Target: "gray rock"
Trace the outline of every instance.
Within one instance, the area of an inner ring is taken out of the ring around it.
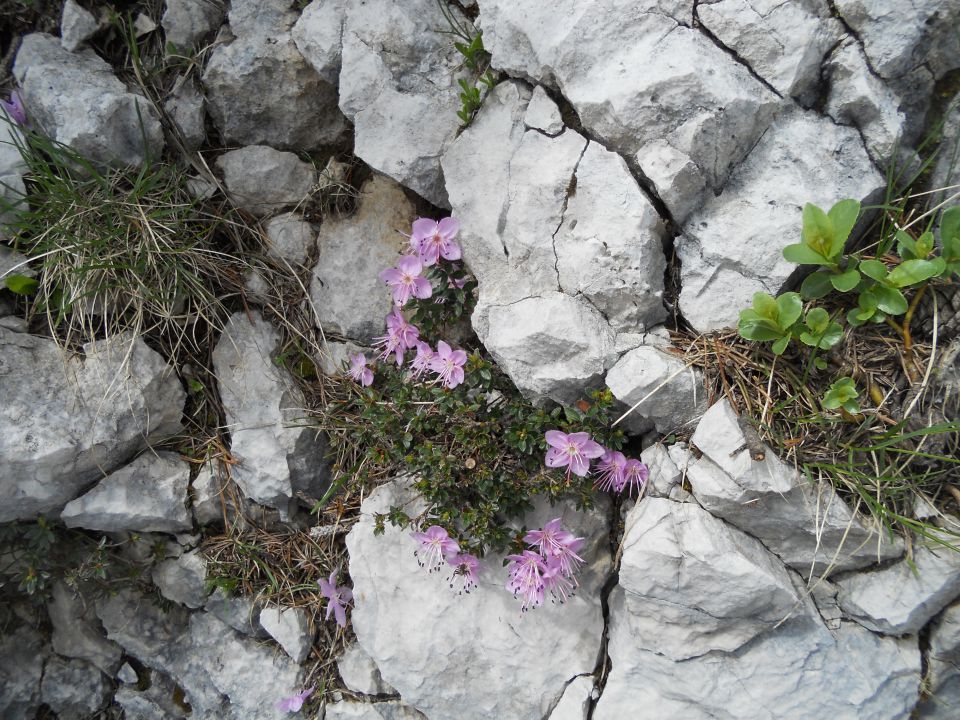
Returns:
[[[295,213],[284,213],[266,221],[264,228],[269,240],[268,252],[277,257],[287,261],[295,267],[304,264],[316,242],[317,234],[313,226],[300,215]]]
[[[191,717],[214,717],[229,720],[257,719],[278,720],[285,716],[275,705],[277,699],[300,691],[298,667],[284,656],[276,654],[272,648],[240,635],[208,612],[189,613],[177,607],[165,612],[146,597],[129,590],[124,590],[98,604],[97,610],[110,638],[121,645],[125,651],[152,669],[166,674],[183,690],[186,701],[192,708]]]
[[[265,630],[259,625],[259,607],[251,598],[240,596],[229,596],[220,588],[216,588],[207,600],[205,610],[213,614],[224,623],[241,633],[255,638],[262,639],[268,636]]]
[[[297,12],[294,6],[284,0],[232,0],[228,17],[231,31],[235,36],[248,35],[262,35],[268,38],[287,32],[292,28],[297,19]]]
[[[121,683],[128,685],[133,685],[139,682],[139,678],[135,670],[130,664],[125,662],[119,669],[117,672],[116,677]]]
[[[929,648],[927,652],[927,678],[929,697],[919,704],[917,716],[926,720],[948,720],[956,717],[960,707],[960,604],[955,604],[943,612],[932,628],[929,637]]]
[[[449,26],[434,0],[409,0],[401,4],[385,0],[369,0],[363,3],[348,3],[343,35],[342,68],[340,75],[340,108],[353,123],[355,130],[354,153],[374,168],[410,188],[435,205],[447,207],[447,198],[439,158],[454,139],[460,124],[457,114],[460,77],[472,80],[449,36],[436,30]],[[449,8],[460,23],[469,27],[470,23],[454,5]]]
[[[217,159],[216,164],[223,174],[227,192],[234,203],[258,216],[263,216],[280,209],[301,204],[316,183],[317,173],[312,165],[299,159],[294,153],[279,151],[264,145],[254,145],[225,153]]]
[[[388,178],[376,174],[363,186],[356,214],[345,218],[329,218],[322,225],[318,239],[319,257],[313,273],[310,291],[322,328],[367,343],[374,338],[385,334],[385,317],[391,310],[393,301],[389,289],[377,276],[381,270],[395,265],[401,253],[409,250],[408,242],[400,233],[408,233],[416,214],[414,207],[404,194],[401,187]]]
[[[680,357],[646,345],[630,351],[621,357],[607,373],[605,382],[616,398],[630,408],[636,407],[624,423],[635,423],[640,419],[652,420],[659,432],[666,433],[680,429],[698,419],[706,409],[707,397],[701,373],[693,368],[688,367]]]
[[[165,4],[166,8],[161,21],[167,43],[172,43],[179,50],[189,49],[195,46],[220,25],[224,17],[224,8],[221,0],[167,0]]]
[[[830,78],[830,89],[825,110],[837,122],[853,125],[862,132],[868,151],[875,161],[882,164],[893,158],[904,136],[905,115],[899,110],[900,101],[894,92],[871,72],[862,51],[855,41],[848,39],[839,45],[828,58],[825,68]]]
[[[38,632],[26,624],[5,632],[0,639],[0,716],[12,718],[28,718],[34,716],[40,705],[41,682],[47,651]]]
[[[286,513],[292,509],[292,500],[298,490],[318,499],[329,482],[329,470],[324,460],[325,444],[315,430],[296,422],[302,415],[303,399],[285,370],[273,361],[280,339],[279,332],[256,312],[233,314],[212,354],[227,422],[231,433],[231,453],[239,463],[232,468],[232,478],[248,498]]]
[[[646,719],[673,717],[695,720],[722,718],[754,718],[758,719],[831,717],[882,720],[907,719],[916,701],[921,656],[915,642],[877,636],[853,623],[844,623],[836,635],[804,618],[795,618],[733,653],[715,652],[678,663],[643,648],[651,641],[648,624],[638,627],[625,602],[625,591],[616,587],[609,598],[610,622],[608,650],[612,670],[592,716],[595,720]],[[663,623],[653,629],[654,637],[673,633],[675,626]],[[739,592],[737,584],[712,588],[716,593]]]
[[[325,351],[321,358],[320,370],[325,374],[331,376],[343,373],[349,365],[349,357],[358,353],[364,353],[368,358],[372,357],[369,349],[349,342],[339,342],[328,340],[324,346]]]
[[[0,212],[0,241],[15,233],[15,229],[8,226],[16,220],[15,204],[22,201],[26,191],[23,179],[27,167],[18,148],[23,145],[24,139],[21,130],[10,119],[4,110],[0,109],[0,204],[10,203],[11,209]],[[20,258],[14,264],[19,263],[23,258],[5,246],[0,246],[0,278],[9,271],[12,257]],[[24,267],[14,271],[23,274],[30,274]]]
[[[855,129],[840,126],[811,112],[792,111],[784,113],[753,149],[746,161],[734,172],[722,195],[708,199],[701,209],[688,218],[683,235],[676,242],[681,264],[680,308],[686,320],[700,332],[736,325],[740,310],[750,306],[753,294],[761,290],[775,296],[796,266],[782,258],[782,248],[800,240],[802,206],[808,202],[827,209],[840,198],[851,198],[867,201],[884,187],[884,180],[870,160]]]
[[[705,177],[697,165],[690,156],[674,147],[667,140],[655,139],[644,145],[636,155],[638,161],[642,157],[644,174],[653,184],[659,197],[670,210],[673,220],[677,223],[683,223],[692,212],[699,207],[703,200],[707,186]]]
[[[52,637],[52,646],[55,652],[67,658],[75,658],[88,661],[108,675],[113,675],[121,661],[121,649],[107,639],[97,619],[92,605],[86,605],[83,599],[79,597],[64,583],[58,581],[52,585],[52,599],[47,605],[47,611],[53,628]]]
[[[150,670],[150,685],[142,690],[134,685],[122,685],[114,695],[114,702],[124,710],[126,717],[138,720],[184,720],[191,716],[190,710],[183,702],[183,690],[164,673],[157,670]]]
[[[63,48],[70,52],[74,52],[99,30],[99,23],[92,13],[82,7],[74,0],[66,0],[63,6],[60,27],[60,42]]]
[[[685,471],[685,464],[682,470],[671,456],[670,450],[661,443],[655,443],[642,452],[640,458],[642,462],[646,464],[649,469],[649,476],[648,483],[645,493],[647,497],[658,497],[669,498],[674,489],[682,482]]]
[[[313,0],[304,9],[290,33],[299,51],[323,80],[333,86],[338,86],[342,57],[342,39],[347,7],[347,0]]]
[[[394,701],[371,703],[365,703],[345,701],[338,701],[326,706],[325,720],[427,720],[426,716],[402,702]]]
[[[305,610],[301,608],[283,608],[267,607],[260,610],[259,621],[264,630],[271,636],[296,663],[301,664],[308,657],[313,641],[313,634],[310,628],[310,622]]]
[[[39,514],[57,511],[90,482],[121,465],[154,440],[179,432],[185,393],[160,356],[140,341],[125,335],[85,345],[85,358],[68,357],[50,340],[0,329],[0,383],[4,388],[4,401],[0,406],[0,455],[6,459],[0,466],[0,522],[34,518]]]
[[[527,128],[539,130],[551,136],[555,136],[561,133],[564,127],[560,111],[556,104],[546,93],[541,86],[535,87],[524,117],[524,123]]]
[[[72,53],[64,49],[57,38],[41,33],[34,33],[24,37],[16,58],[14,74],[33,122],[51,138],[68,146],[93,162],[121,166],[142,164],[149,158],[158,158],[163,147],[163,132],[155,110],[145,98],[130,92],[114,75],[109,65],[90,49]]]
[[[92,489],[66,505],[60,517],[68,527],[80,527],[93,530],[108,531],[131,530],[141,532],[157,532],[176,533],[192,530],[191,516],[186,506],[190,467],[173,452],[146,452],[128,465],[108,475]]]
[[[591,697],[595,686],[593,676],[579,676],[571,681],[567,686],[560,700],[548,717],[548,720],[587,720],[591,701]]]
[[[222,496],[224,480],[217,476],[210,464],[205,464],[191,483],[192,497],[192,511],[197,525],[201,526],[224,521],[224,504],[230,509],[230,504]]]
[[[830,9],[826,0],[807,0],[803,2],[783,3],[776,0],[720,0],[716,2],[698,4],[697,11],[699,21],[725,46],[729,48],[755,72],[784,96],[805,97],[819,80],[820,64],[827,52],[836,44],[843,32],[841,24],[830,17]]]
[[[960,185],[960,94],[956,94],[952,99],[943,117],[938,155],[930,175],[929,186],[930,190],[938,190],[955,185]],[[960,190],[959,186],[951,190],[934,193],[930,200],[930,208],[938,204]]]
[[[346,648],[343,654],[337,661],[337,665],[340,676],[346,687],[355,692],[371,695],[395,693],[395,689],[385,683],[376,664],[358,643],[353,643]]]
[[[771,631],[792,614],[806,610],[786,569],[761,543],[714,517],[694,503],[679,503],[664,499],[649,498],[639,501],[626,518],[619,583],[625,592],[626,607],[631,616],[631,626],[638,635],[643,648],[674,660],[683,660],[716,651],[731,653],[765,632]],[[669,632],[657,633],[658,627],[669,627]]]
[[[523,521],[527,527],[538,527],[558,515],[566,526],[587,539],[582,555],[588,563],[580,577],[580,591],[564,605],[545,605],[520,615],[520,603],[504,589],[506,575],[499,556],[482,560],[478,587],[465,596],[451,591],[442,576],[419,569],[414,553],[416,544],[407,533],[388,526],[383,536],[374,536],[373,514],[411,500],[409,492],[392,483],[377,489],[363,504],[361,518],[347,537],[355,603],[351,619],[358,641],[380,669],[384,680],[397,689],[405,701],[430,717],[468,719],[497,717],[540,720],[558,701],[569,679],[594,671],[603,627],[599,593],[610,567],[606,538],[607,520],[602,509],[580,514],[568,506],[541,506]],[[404,506],[407,512],[418,512],[416,501]],[[476,673],[482,668],[482,682]]]
[[[241,34],[229,44],[218,46],[211,54],[203,75],[209,111],[225,142],[242,145],[267,144],[283,150],[313,150],[339,141],[347,128],[347,122],[338,108],[336,88],[322,79],[299,52],[288,32],[274,33],[268,28],[254,29],[248,34]],[[230,15],[233,31],[239,33],[245,27],[234,22],[238,4],[234,3]]]
[[[179,136],[188,150],[195,150],[203,144],[206,138],[205,115],[205,100],[193,81],[183,77],[164,104],[165,109],[170,117],[176,124],[179,130]]]
[[[203,607],[207,600],[206,577],[207,561],[198,549],[184,554],[178,558],[161,561],[153,570],[152,575],[153,582],[158,586],[162,595],[168,599],[191,608]]]
[[[94,665],[78,659],[65,660],[54,656],[45,664],[41,690],[41,696],[44,703],[57,713],[57,717],[63,720],[86,720],[92,716],[105,704],[110,687],[109,681]]]
[[[904,560],[880,570],[851,575],[835,581],[839,589],[838,602],[847,615],[869,629],[889,635],[906,635],[915,634],[945,607],[960,596],[960,554],[956,550],[938,545],[928,540],[917,540],[914,549],[912,563]],[[956,544],[956,537],[944,536],[943,541]]]
[[[690,441],[704,454],[700,458],[688,464],[686,472],[698,502],[710,512],[757,538],[788,565],[805,575],[854,569],[902,555],[902,541],[891,541],[887,534],[865,526],[827,482],[812,486],[793,468],[780,461],[771,449],[765,447],[763,460],[755,460],[745,434],[734,411],[726,400],[721,400],[708,409]]]
[[[29,266],[27,257],[13,250],[6,246],[0,245],[0,280],[9,274],[23,275],[29,277],[36,277],[36,271]]]

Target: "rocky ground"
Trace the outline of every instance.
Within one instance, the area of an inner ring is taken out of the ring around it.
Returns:
[[[194,192],[224,195],[261,232],[271,261],[304,279],[302,312],[326,335],[327,371],[380,334],[392,301],[376,273],[394,264],[416,216],[457,217],[465,261],[480,283],[472,330],[521,391],[534,402],[572,404],[589,388],[606,386],[631,413],[626,422],[652,472],[642,501],[586,511],[540,505],[523,522],[533,528],[557,515],[589,540],[580,590],[570,602],[524,613],[506,591],[499,558],[485,559],[478,588],[467,596],[450,593],[444,578],[418,570],[410,535],[391,528],[377,536],[372,514],[415,499],[403,477],[377,487],[342,525],[313,528],[318,552],[345,552],[354,599],[348,635],[323,619],[320,607],[277,608],[213,585],[203,541],[244,515],[251,524],[309,531],[317,518],[306,511],[331,485],[325,438],[297,421],[307,400],[287,365],[276,361],[286,329],[276,322],[270,280],[252,271],[208,358],[229,439],[229,483],[217,463],[188,463],[167,439],[183,434],[193,393],[188,373],[139,337],[115,336],[70,353],[26,323],[12,293],[0,291],[0,523],[35,523],[40,516],[119,548],[142,575],[92,598],[54,577],[40,607],[12,602],[0,617],[0,716],[14,718],[270,718],[285,715],[275,703],[306,688],[320,666],[337,666],[337,693],[321,687],[303,711],[314,717],[573,720],[626,718],[954,718],[960,711],[960,555],[929,540],[885,534],[827,483],[812,484],[769,448],[758,456],[726,400],[709,405],[699,374],[667,351],[669,326],[705,332],[733,325],[755,291],[780,292],[795,269],[780,252],[797,237],[802,204],[883,200],[890,163],[916,167],[931,131],[942,119],[941,152],[925,179],[931,190],[956,183],[960,105],[951,102],[960,65],[960,5],[929,0],[809,0],[787,3],[758,0],[561,0],[548,4],[482,0],[449,6],[455,22],[482,35],[497,81],[467,128],[458,119],[460,79],[475,82],[435,0],[315,0],[301,7],[286,0],[175,0],[141,10],[141,38],[189,61],[156,105],[101,55],[106,24],[100,3],[66,1],[58,35],[32,32],[14,44],[13,76],[33,126],[103,166],[135,164],[176,151],[203,159]],[[302,200],[336,180],[355,195],[353,213],[312,215]],[[15,146],[0,144],[1,192],[14,199],[30,178]],[[0,272],[23,271],[22,256],[0,243]],[[22,569],[8,551],[3,583]],[[690,441],[665,445],[655,441],[677,431]]]

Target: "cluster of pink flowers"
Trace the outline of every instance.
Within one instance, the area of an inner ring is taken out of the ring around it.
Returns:
[[[328,600],[326,619],[329,620],[332,613],[338,625],[342,628],[346,628],[346,614],[345,607],[353,598],[352,590],[345,586],[336,586],[337,571],[335,569],[331,574],[328,580],[321,579],[317,581],[321,591],[321,595]]]
[[[440,571],[446,564],[451,574],[446,578],[452,589],[457,589],[459,593],[469,593],[471,588],[475,586],[479,571],[479,560],[473,555],[460,552],[459,544],[449,536],[446,530],[438,525],[428,527],[425,532],[415,532],[411,535],[421,546],[415,553],[420,567],[426,567],[429,572]]]
[[[545,433],[545,439],[549,446],[544,463],[551,468],[567,467],[567,475],[573,474],[583,478],[591,472],[590,461],[599,458],[594,470],[596,477],[595,485],[598,489],[620,493],[626,490],[630,493],[642,490],[649,476],[649,471],[646,465],[639,460],[627,458],[623,453],[605,448],[591,439],[588,433],[582,432],[568,434],[557,430],[550,430]]]
[[[530,548],[519,554],[506,556],[511,563],[508,569],[509,578],[505,587],[522,601],[521,612],[540,605],[548,592],[554,602],[564,603],[572,594],[577,585],[576,573],[584,561],[578,554],[583,544],[583,539],[561,528],[561,518],[554,518],[541,529],[529,532],[523,538]]]

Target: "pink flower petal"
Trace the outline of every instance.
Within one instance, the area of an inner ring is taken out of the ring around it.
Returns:
[[[452,216],[441,219],[437,224],[437,229],[442,237],[445,239],[451,239],[456,236],[459,231],[460,227],[459,221]]]
[[[562,467],[569,464],[569,457],[565,451],[552,447],[547,450],[545,462],[548,467],[555,468]]]
[[[389,284],[396,284],[402,282],[403,274],[397,268],[388,268],[378,273],[378,278]]]
[[[462,350],[456,350],[451,353],[450,358],[455,365],[461,366],[465,364],[467,357],[466,352]]]
[[[550,430],[545,432],[545,441],[551,446],[555,448],[565,448],[567,444],[567,435],[561,431],[555,430]]]
[[[571,472],[576,475],[582,477],[586,476],[589,471],[589,462],[584,456],[577,456],[571,457],[569,465]]]
[[[401,272],[411,275],[419,275],[422,271],[422,263],[418,258],[410,255],[408,255],[401,258],[397,266]]]
[[[412,229],[411,240],[415,239],[419,241],[426,237],[433,235],[436,231],[438,226],[437,222],[428,218],[418,218],[413,222]]]
[[[414,281],[414,296],[421,299],[429,298],[432,294],[432,287],[428,279],[422,276],[418,276]]]
[[[440,252],[445,259],[451,261],[459,260],[462,256],[462,252],[459,245],[452,241],[446,241],[441,247]]]

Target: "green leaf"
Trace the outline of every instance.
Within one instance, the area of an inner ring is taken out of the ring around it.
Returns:
[[[818,299],[824,297],[831,291],[832,287],[831,275],[823,271],[816,271],[803,280],[800,290],[802,296],[807,299]]]
[[[802,313],[802,301],[799,294],[795,292],[788,292],[778,297],[776,301],[779,311],[779,317],[777,323],[781,329],[785,331],[799,319]]]
[[[772,350],[775,355],[781,355],[786,349],[789,343],[790,339],[790,335],[785,335],[772,344]]]
[[[803,209],[803,223],[802,236],[805,244],[817,253],[829,260],[836,254],[832,251],[836,235],[832,220],[823,210],[813,204],[807,203]]]
[[[817,369],[821,370],[825,370],[827,368],[828,364],[826,360],[817,356],[814,360],[814,365]]]
[[[738,333],[747,340],[764,341],[776,340],[782,336],[783,332],[776,325],[774,321],[757,316],[754,311],[748,309],[741,311],[741,319],[738,324]],[[745,313],[751,313],[750,316],[745,317]]]
[[[18,295],[29,296],[34,294],[37,290],[39,286],[39,281],[21,274],[11,274],[4,277],[4,283],[7,289]]]
[[[824,332],[830,324],[830,317],[828,312],[822,308],[813,308],[806,314],[805,323],[811,332],[817,334]]]
[[[756,292],[753,297],[753,308],[757,315],[761,317],[771,319],[776,325],[779,315],[779,308],[776,300],[768,294],[763,292]]]
[[[885,282],[887,278],[887,267],[880,261],[875,259],[861,261],[859,265],[859,271],[868,277],[879,282]]]
[[[891,270],[888,276],[888,282],[898,288],[906,287],[920,283],[938,274],[938,268],[936,264],[930,261],[921,259],[911,259],[903,262]]]
[[[847,320],[848,324],[854,327],[858,327],[864,324],[872,316],[874,311],[857,308],[855,308],[848,311],[847,316]]]
[[[933,251],[935,244],[935,239],[933,233],[929,231],[925,231],[915,242],[917,257],[921,259],[927,258]]]
[[[782,252],[785,259],[790,262],[802,265],[829,265],[830,261],[825,257],[805,244],[792,244],[785,247]]]
[[[940,230],[940,237],[943,250],[943,254],[949,261],[955,259],[960,259],[960,205],[956,205],[944,211],[941,217]]]
[[[882,286],[877,286],[872,290],[876,295],[878,301],[877,306],[878,309],[890,315],[900,315],[906,312],[908,304],[902,293],[898,289]]]
[[[855,266],[845,272],[831,275],[830,281],[834,288],[841,292],[847,292],[855,288],[860,283],[861,275]]]
[[[830,348],[839,343],[843,336],[843,327],[838,323],[832,322],[821,336],[819,343],[819,348],[825,350]]]
[[[847,376],[839,379],[833,383],[822,399],[822,404],[825,409],[836,409],[842,406],[850,412],[853,412],[847,407],[847,403],[855,400],[859,395],[853,380]],[[858,406],[856,412],[860,412]]]
[[[835,233],[831,247],[831,257],[836,257],[842,253],[848,238],[856,223],[860,210],[860,202],[852,199],[840,200],[827,212]]]
[[[895,235],[898,245],[898,253],[902,259],[911,259],[919,257],[917,245],[916,241],[910,236],[902,230],[897,230]]]

